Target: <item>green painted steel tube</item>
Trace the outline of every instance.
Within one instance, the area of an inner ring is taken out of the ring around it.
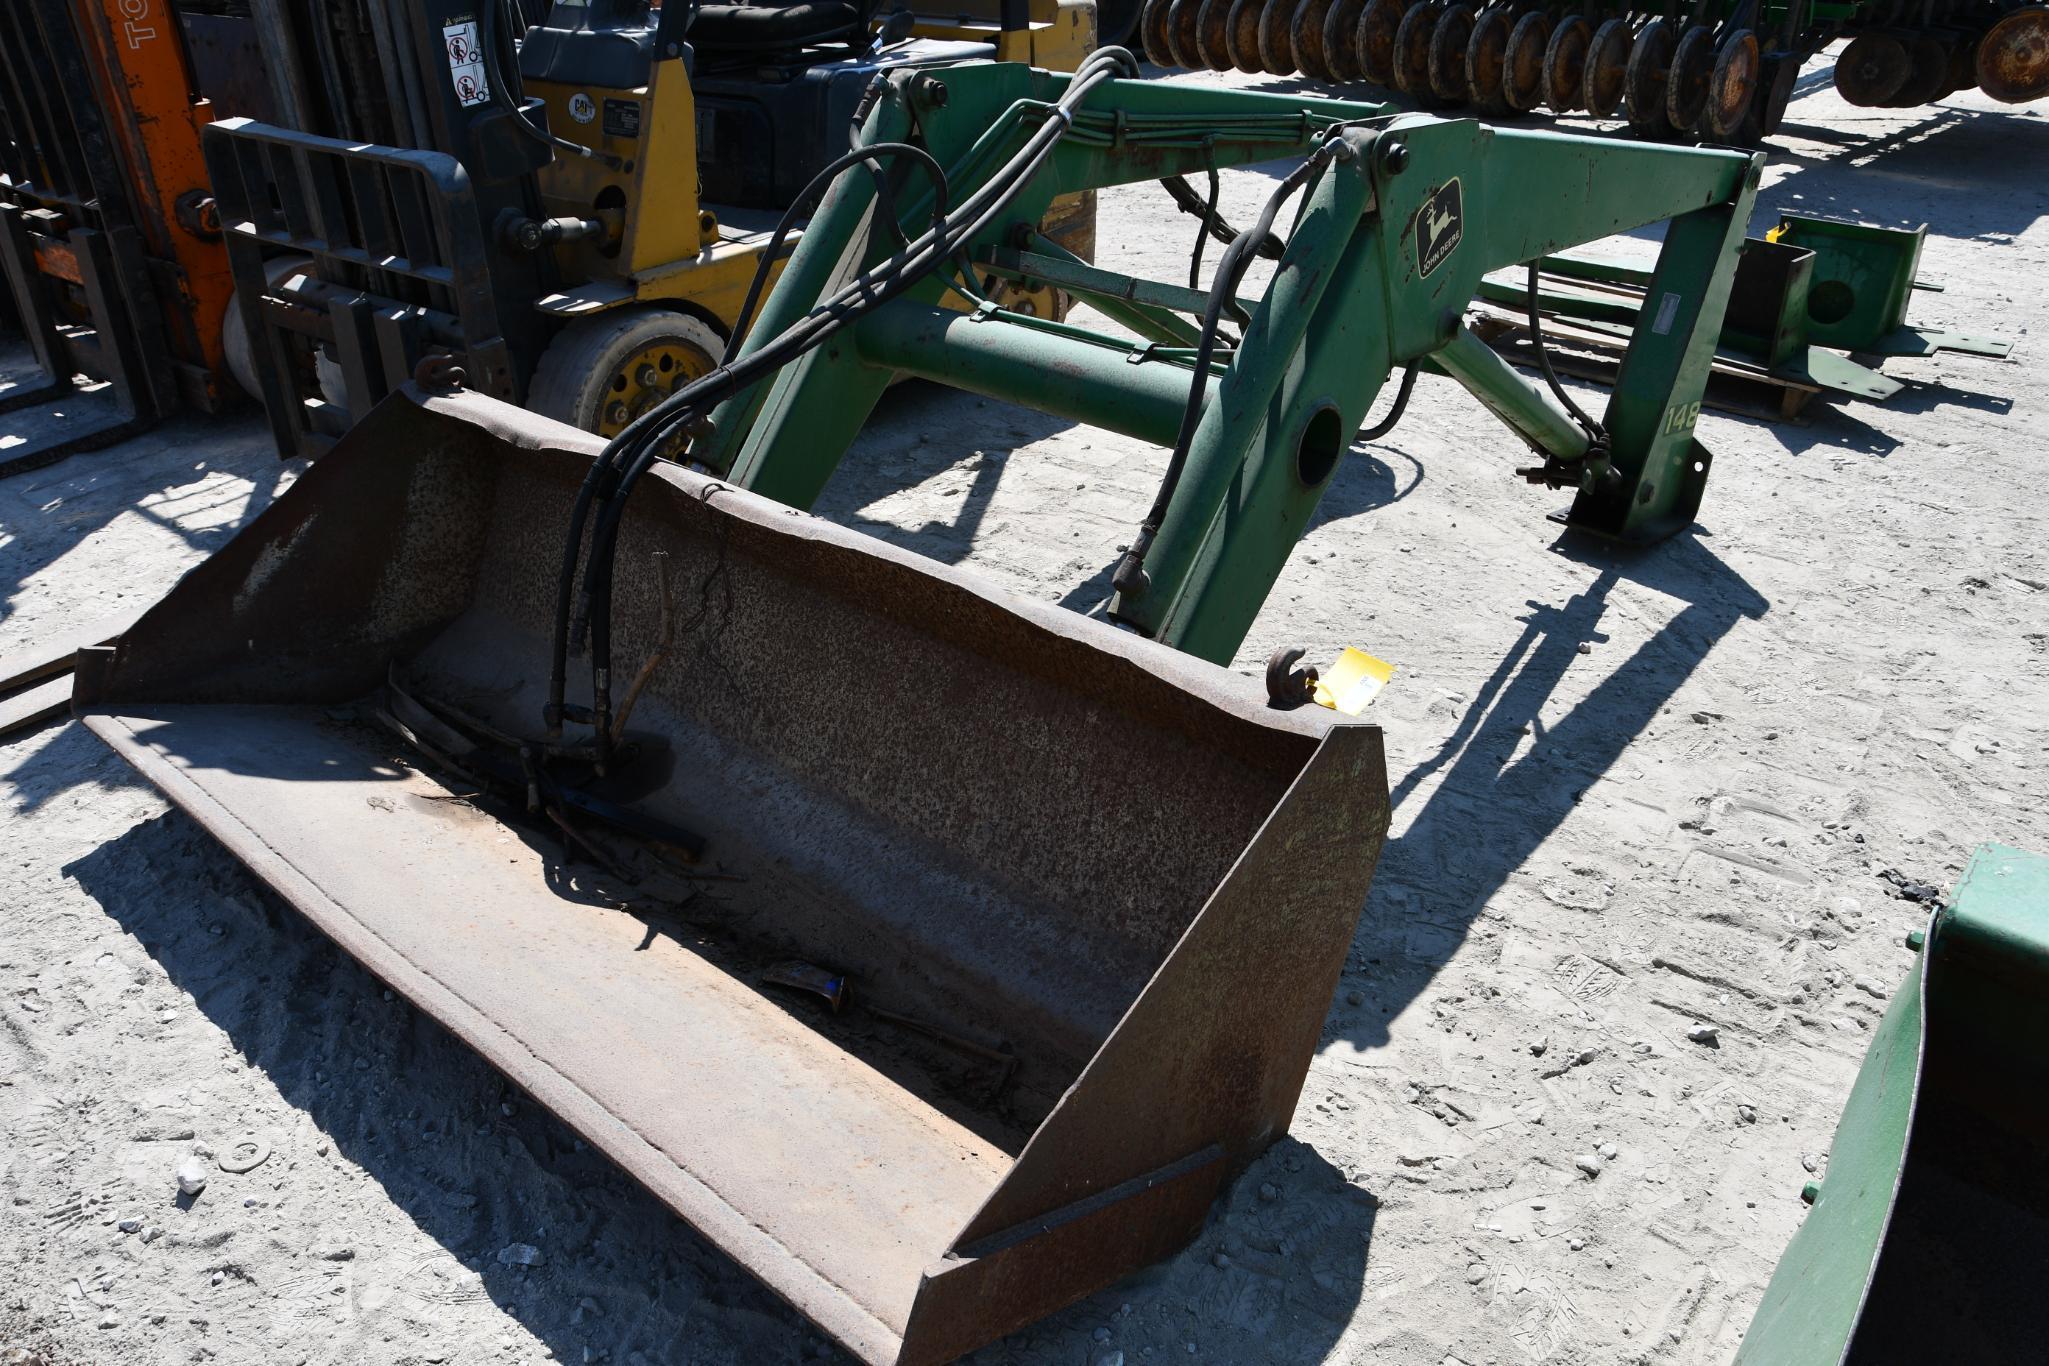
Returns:
[[[1163,445],[1172,445],[1188,395],[1190,368],[1155,358],[1131,361],[1134,349],[1109,340],[1095,344],[1072,335],[1079,329],[1044,330],[900,300],[885,306],[863,321],[856,335],[862,359],[870,364]]]
[[[1463,325],[1433,358],[1442,370],[1460,383],[1503,422],[1561,460],[1572,461],[1584,456],[1590,444],[1586,431],[1548,395],[1525,378]]]
[[[1575,292],[1540,288],[1537,296],[1539,307],[1544,313],[1575,319],[1591,319],[1624,324],[1628,328],[1634,327],[1642,311],[1641,297],[1629,298],[1613,295],[1599,297]],[[1527,310],[1530,295],[1524,283],[1490,277],[1481,281],[1474,297],[1523,312]]]
[[[1172,304],[1179,301],[1172,287],[1099,268],[1034,229],[1025,239],[1030,252],[1051,258],[1069,268],[1064,277],[1046,280],[1087,302],[1100,313],[1143,337],[1169,345],[1197,345],[1200,333],[1193,323],[1172,311]],[[994,253],[984,266],[1002,271],[1005,253]],[[1194,298],[1193,308],[1199,310],[1203,301],[1193,290],[1179,292]]]

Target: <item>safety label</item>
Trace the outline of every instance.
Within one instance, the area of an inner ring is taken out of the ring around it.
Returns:
[[[478,24],[474,16],[464,16],[444,24],[444,37],[453,87],[461,106],[468,107],[487,102],[491,94],[484,66],[484,56],[478,38]]]
[[[603,131],[609,137],[638,138],[642,120],[642,111],[639,103],[630,99],[608,98],[603,101]]]
[[[1677,293],[1667,292],[1662,295],[1655,317],[1652,331],[1657,335],[1663,336],[1669,334],[1674,323],[1681,300]]]

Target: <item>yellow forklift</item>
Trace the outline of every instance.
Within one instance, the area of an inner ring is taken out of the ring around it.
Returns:
[[[1095,45],[1093,0],[970,0],[935,18],[877,0],[657,5],[635,0],[256,0],[250,6],[279,121],[219,120],[206,133],[207,157],[258,381],[281,456],[315,456],[424,362],[461,368],[467,386],[607,436],[719,361],[739,318],[756,266],[807,182],[846,150],[882,74],[993,56],[1071,71]],[[1093,255],[1094,201],[1078,198],[1054,207],[1044,233],[1081,258]],[[1046,289],[1011,301],[1049,315],[1060,301]]]

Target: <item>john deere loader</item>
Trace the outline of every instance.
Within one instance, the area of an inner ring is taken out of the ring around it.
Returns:
[[[1285,664],[1262,685],[1225,667],[1385,381],[1403,372],[1388,428],[1417,378],[1464,387],[1525,480],[1572,493],[1566,521],[1585,533],[1643,542],[1685,528],[1701,506],[1711,458],[1692,430],[1759,167],[1747,154],[1510,132],[1344,101],[1144,83],[1129,53],[1107,48],[1067,75],[987,60],[889,73],[865,108],[861,144],[824,161],[793,202],[824,196],[772,293],[762,253],[719,361],[602,438],[501,402],[474,364],[427,363],[112,646],[82,656],[74,705],[89,727],[368,968],[466,1041],[863,1362],[940,1363],[987,1343],[1186,1245],[1227,1183],[1287,1129],[1379,855],[1389,813],[1380,729],[1308,703],[1329,689]],[[893,377],[912,373],[1171,445],[1168,471],[1099,612],[1087,616],[1028,601],[802,512]],[[1488,271],[1661,221],[1666,241],[1617,391],[1599,418],[1514,372],[1464,328],[1460,313]],[[1053,243],[1040,225],[1060,198],[1275,161],[1283,167],[1257,220],[1238,230],[1197,199],[1201,231],[1225,240],[1209,291],[1117,274]],[[1092,303],[1116,336],[1006,303],[1050,286]],[[1245,285],[1255,257],[1273,263],[1263,291]],[[365,329],[430,325],[370,312]]]

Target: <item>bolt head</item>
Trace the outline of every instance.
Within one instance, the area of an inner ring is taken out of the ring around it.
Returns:
[[[1381,146],[1380,159],[1383,170],[1390,176],[1400,175],[1407,169],[1411,158],[1410,150],[1404,141],[1384,141]]]

